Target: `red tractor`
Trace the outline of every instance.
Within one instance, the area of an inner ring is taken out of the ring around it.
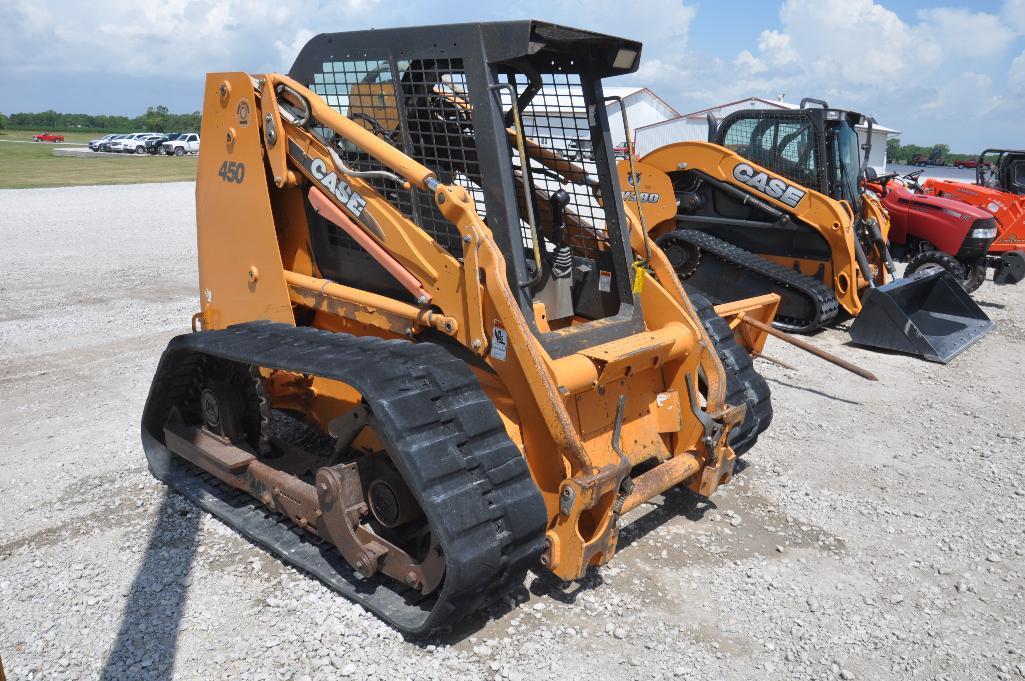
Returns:
[[[966,291],[974,291],[985,281],[988,267],[994,270],[993,281],[998,284],[1016,284],[1025,278],[1025,257],[1018,250],[991,256],[998,233],[998,223],[990,212],[964,202],[931,193],[918,182],[923,171],[919,170],[901,177],[896,173],[877,176],[870,168],[866,168],[865,188],[879,195],[890,216],[891,224],[889,234],[890,249],[895,259],[907,261],[905,276],[925,267],[940,266],[951,272],[962,284]]]

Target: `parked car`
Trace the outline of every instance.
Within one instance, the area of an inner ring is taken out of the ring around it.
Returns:
[[[118,141],[129,136],[126,134],[115,134],[100,142],[97,148],[97,151],[104,152],[111,152],[113,144]]]
[[[187,133],[181,135],[175,140],[164,142],[161,146],[162,151],[167,155],[182,156],[186,154],[198,153],[199,149],[200,139],[199,135],[195,133]]]
[[[156,136],[160,136],[159,133],[134,133],[123,137],[112,142],[111,146],[111,150],[115,152],[126,153],[134,153],[141,154],[145,152],[145,142],[149,139]]]
[[[959,160],[953,163],[954,167],[959,169],[964,168],[976,168],[980,165],[978,159],[973,159],[971,160]],[[991,164],[987,161],[983,161],[982,164],[985,167],[989,167]]]
[[[88,144],[89,149],[93,151],[99,151],[100,147],[103,143],[108,142],[113,138],[117,136],[116,132],[104,136],[100,138],[89,141]]]
[[[48,132],[44,132],[33,136],[33,141],[38,142],[52,142],[50,143],[64,142],[64,136]]]
[[[145,143],[145,151],[151,155],[155,155],[161,151],[161,147],[163,143],[173,141],[185,133],[166,133],[159,136],[148,139]]]

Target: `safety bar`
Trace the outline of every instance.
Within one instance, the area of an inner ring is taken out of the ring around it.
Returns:
[[[278,73],[266,75],[272,86],[283,85],[305,100],[310,116],[319,123],[346,139],[420,189],[431,191],[438,186],[435,172],[419,163],[354,121],[334,110],[320,97],[290,77]]]

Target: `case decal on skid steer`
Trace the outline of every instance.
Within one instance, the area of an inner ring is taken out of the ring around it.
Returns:
[[[792,208],[796,208],[805,195],[805,191],[789,184],[781,178],[771,176],[765,171],[757,171],[748,163],[737,163],[732,172],[733,177],[740,182]]]
[[[363,215],[367,201],[350,187],[348,183],[342,179],[333,171],[328,171],[329,165],[322,157],[312,157],[304,152],[296,142],[290,139],[288,143],[289,156],[296,161],[328,192],[335,197],[342,206],[358,220],[362,222],[378,236],[382,236],[379,227],[370,215]]]
[[[530,21],[318,35],[303,49],[289,75],[209,74],[202,118],[205,139],[226,141],[201,156],[196,195],[201,289],[213,292],[199,315],[202,331],[176,338],[164,353],[144,411],[143,439],[151,471],[236,528],[411,635],[428,635],[522,583],[526,569],[539,566],[570,580],[613,558],[623,515],[678,484],[706,496],[731,479],[737,451],[748,450],[769,422],[768,390],[707,302],[695,310],[665,255],[624,211],[618,196],[600,79],[636,70],[641,45],[620,38]],[[564,101],[568,91],[584,116],[566,126],[542,131],[524,127],[522,109]],[[247,163],[246,183],[227,190],[215,175],[224,158]],[[238,102],[253,96],[252,126],[235,130]],[[775,309],[777,297],[748,303],[752,312]]]

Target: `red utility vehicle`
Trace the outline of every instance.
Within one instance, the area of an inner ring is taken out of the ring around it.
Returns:
[[[44,132],[33,136],[33,141],[38,142],[50,142],[54,143],[61,142],[65,140],[64,136],[48,132]]]
[[[951,272],[962,284],[966,291],[974,291],[985,281],[988,267],[994,269],[993,281],[998,284],[1015,284],[1025,279],[1025,257],[1018,251],[993,255],[989,255],[998,233],[998,223],[990,212],[964,202],[929,193],[917,182],[923,171],[916,171],[899,178],[897,173],[877,176],[869,170],[864,186],[879,195],[890,216],[889,242],[894,258],[907,261],[905,276],[928,266],[940,266]]]
[[[998,223],[998,236],[989,249],[992,254],[1019,252],[1025,254],[1025,151],[995,149],[984,151],[977,163],[975,184],[957,181],[929,178],[922,183],[924,192],[966,203],[991,213]],[[992,157],[993,161],[986,160],[987,155]]]

